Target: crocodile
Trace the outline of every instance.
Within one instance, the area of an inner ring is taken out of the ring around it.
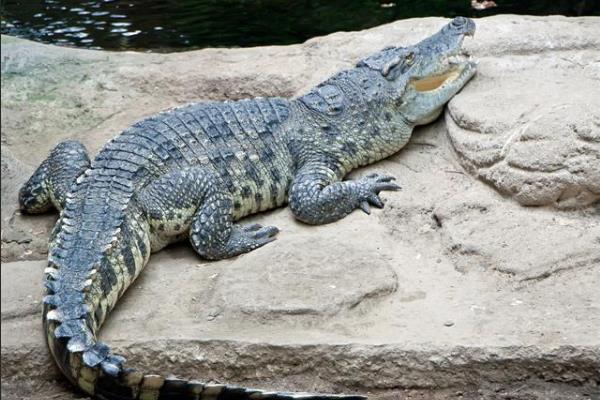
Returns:
[[[275,240],[277,227],[237,223],[244,216],[288,204],[296,218],[308,224],[326,224],[340,219],[358,208],[369,214],[371,206],[383,208],[380,192],[400,189],[391,175],[371,174],[357,180],[343,180],[350,171],[385,158],[399,151],[408,141],[415,126],[431,122],[439,116],[444,106],[476,73],[476,63],[461,49],[464,38],[475,33],[475,23],[466,17],[456,17],[435,34],[414,45],[405,47],[388,47],[360,61],[352,68],[338,73],[296,99],[260,98],[233,101],[193,103],[171,109],[137,122],[109,141],[92,161],[82,143],[70,139],[57,145],[19,191],[19,206],[24,213],[42,213],[56,208],[61,214],[50,236],[43,305],[43,326],[48,348],[60,371],[76,386],[92,397],[105,400],[192,399],[230,400],[255,399],[329,399],[360,400],[366,397],[355,395],[269,391],[147,374],[129,366],[125,359],[96,337],[109,312],[146,266],[149,256],[169,244],[187,238],[199,256],[212,261],[241,255]]]

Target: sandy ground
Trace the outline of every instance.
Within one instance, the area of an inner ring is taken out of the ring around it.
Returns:
[[[247,255],[220,262],[203,262],[184,243],[155,254],[145,272],[127,293],[100,334],[137,367],[156,372],[270,388],[370,393],[377,399],[600,399],[600,178],[600,52],[600,18],[498,16],[479,20],[477,36],[465,46],[481,61],[478,76],[451,102],[443,118],[416,131],[409,145],[395,156],[352,174],[358,176],[376,171],[396,175],[403,191],[382,194],[387,205],[368,216],[358,212],[332,225],[313,227],[296,222],[288,209],[280,209],[250,218],[282,229],[277,241]],[[205,50],[174,54],[113,53],[57,48],[2,36],[2,394],[10,398],[74,398],[55,371],[44,346],[39,315],[46,240],[56,216],[26,217],[15,213],[17,188],[57,142],[68,137],[82,140],[91,152],[137,119],[171,106],[204,99],[233,99],[262,95],[294,96],[380,47],[414,42],[436,31],[445,21],[431,18],[403,21],[360,32],[339,33],[292,46],[228,50]]]

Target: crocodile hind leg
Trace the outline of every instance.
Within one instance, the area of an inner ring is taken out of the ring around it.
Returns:
[[[64,206],[69,189],[74,182],[84,171],[90,167],[90,160],[84,146],[79,141],[69,140],[60,143],[55,147],[20,190],[19,195],[20,209],[27,213],[39,213],[47,211],[54,207],[60,211]]]
[[[265,227],[258,224],[242,225],[233,223],[233,197],[216,176],[201,166],[165,174],[140,191],[138,201],[149,221],[152,233],[151,247],[154,252],[168,244],[188,236],[193,247],[200,256],[207,259],[224,259],[248,252],[274,240],[279,229],[271,226]]]
[[[337,169],[327,165],[323,162],[318,162],[307,163],[298,170],[290,188],[289,201],[292,211],[299,220],[311,224],[324,224],[336,221],[351,213],[354,209],[361,208],[365,213],[370,214],[370,204],[381,209],[384,205],[379,197],[379,193],[384,190],[397,190],[401,187],[393,182],[393,177],[384,175],[372,174],[354,181],[339,181],[340,175]]]

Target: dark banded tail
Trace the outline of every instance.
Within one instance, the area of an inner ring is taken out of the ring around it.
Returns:
[[[44,318],[46,333],[49,347],[60,369],[71,382],[82,390],[96,399],[107,400],[286,400],[367,400],[365,396],[355,395],[327,394],[316,394],[297,392],[279,392],[217,384],[209,384],[194,380],[188,380],[171,377],[166,378],[159,375],[145,374],[139,371],[126,367],[124,358],[110,353],[108,346],[98,342],[93,347],[104,348],[108,354],[101,355],[112,362],[108,364],[99,363],[93,367],[87,366],[83,358],[83,352],[72,352],[67,349],[68,339],[57,338],[55,334],[56,324]],[[113,364],[118,368],[105,368]]]

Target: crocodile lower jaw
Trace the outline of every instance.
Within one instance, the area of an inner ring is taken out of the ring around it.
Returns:
[[[428,92],[440,89],[441,87],[454,81],[459,77],[461,73],[465,66],[462,66],[462,68],[455,68],[443,74],[431,76],[425,78],[412,81],[411,84],[417,92]]]

